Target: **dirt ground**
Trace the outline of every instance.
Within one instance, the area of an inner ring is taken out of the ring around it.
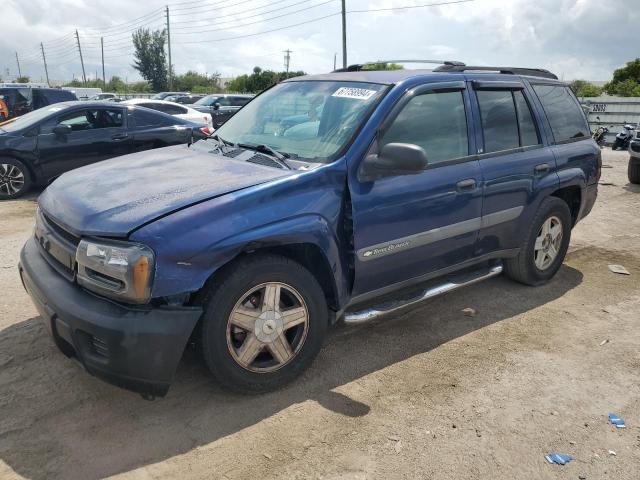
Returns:
[[[88,479],[112,476],[129,479],[199,478],[244,479],[366,479],[370,478],[481,479],[601,479],[640,479],[640,187],[628,184],[626,177],[627,154],[606,150],[599,197],[592,214],[574,229],[570,252],[557,277],[546,286],[535,288],[518,285],[500,277],[436,299],[365,326],[335,328],[311,369],[299,381],[276,393],[251,397],[228,394],[215,385],[192,354],[186,353],[168,397],[151,402],[93,378],[55,349],[22,286],[16,268],[20,248],[31,233],[36,196],[0,205],[0,478]],[[564,466],[547,464],[543,456],[552,451],[571,454],[575,460]],[[625,419],[628,428],[617,430],[606,421],[610,411]],[[630,277],[609,272],[607,264],[623,264],[631,273]],[[466,306],[478,310],[474,318],[461,313]]]

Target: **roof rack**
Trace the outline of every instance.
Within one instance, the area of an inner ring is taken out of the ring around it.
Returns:
[[[479,71],[495,72],[503,74],[521,75],[539,77],[558,80],[557,76],[546,69],[532,68],[504,67],[478,66],[456,65],[451,65],[443,64],[432,71],[437,72],[456,72]]]
[[[365,67],[369,65],[397,63],[415,63],[436,64],[444,66],[457,67],[463,67],[466,65],[462,62],[450,60],[424,60],[414,59],[412,60],[382,60],[367,62],[359,64],[354,64],[344,68],[334,70],[334,73],[339,72],[352,72],[365,70]]]

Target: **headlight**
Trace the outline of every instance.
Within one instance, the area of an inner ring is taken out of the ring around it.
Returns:
[[[82,239],[78,246],[76,256],[78,271],[78,283],[88,289],[102,295],[127,302],[141,304],[149,301],[154,267],[154,255],[151,249],[143,245],[126,242],[114,241],[88,240]]]

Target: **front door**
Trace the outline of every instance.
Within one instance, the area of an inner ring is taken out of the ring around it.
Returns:
[[[38,135],[38,157],[46,178],[52,178],[75,168],[109,158],[129,153],[131,146],[127,132],[122,108],[118,107],[111,108],[82,108],[65,113],[43,124]],[[66,135],[60,135],[53,133],[53,128],[59,124],[71,126],[71,132]]]
[[[354,222],[356,261],[353,295],[357,298],[379,293],[417,281],[434,272],[471,259],[481,223],[482,195],[481,191],[482,179],[478,161],[470,153],[475,146],[469,119],[469,99],[464,82],[448,82],[423,85],[408,91],[383,125],[377,140],[378,148],[389,143],[407,143],[420,146],[426,151],[428,167],[419,174],[381,178],[372,182],[363,182],[355,178],[350,179]]]

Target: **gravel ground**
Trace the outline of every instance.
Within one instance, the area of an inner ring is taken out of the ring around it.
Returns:
[[[313,367],[298,381],[277,393],[246,398],[219,390],[196,359],[187,351],[168,397],[151,402],[92,378],[55,349],[22,287],[16,269],[20,247],[31,233],[36,196],[0,205],[0,478],[87,479],[113,476],[130,479],[171,478],[348,479],[387,478],[472,479],[579,479],[639,479],[640,463],[640,188],[626,182],[626,153],[605,151],[601,193],[592,214],[576,227],[565,264],[551,284],[536,288],[521,286],[500,277],[466,288],[365,326],[335,328]],[[549,465],[543,457],[551,451],[572,454],[575,460],[565,466]],[[617,431],[606,420],[610,411],[625,419],[629,427]],[[607,264],[622,264],[632,273],[629,277],[609,272]],[[468,306],[478,311],[473,318],[462,314]]]

